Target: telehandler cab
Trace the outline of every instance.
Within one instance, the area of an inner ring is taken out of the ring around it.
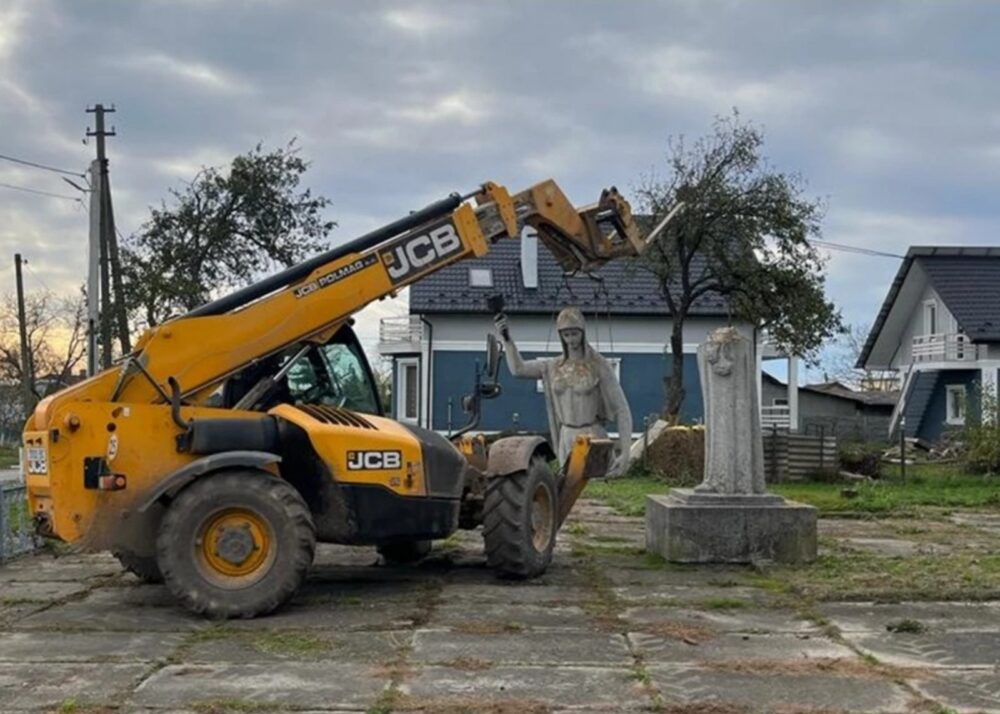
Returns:
[[[384,417],[367,361],[352,329],[352,314],[430,273],[465,258],[485,255],[496,240],[518,237],[530,225],[566,271],[588,271],[615,257],[638,254],[645,245],[626,201],[614,188],[602,192],[599,203],[576,210],[551,179],[512,196],[501,186],[488,182],[469,195],[452,195],[373,232],[146,331],[119,364],[41,401],[27,422],[23,438],[29,504],[39,533],[91,549],[113,551],[125,567],[148,581],[163,581],[184,607],[213,618],[250,617],[274,610],[293,596],[307,575],[317,542],[376,545],[386,560],[410,561],[427,554],[432,540],[482,525],[488,564],[505,576],[532,577],[546,570],[557,532],[589,477],[605,473],[612,446],[609,440],[580,438],[566,464],[552,472],[553,449],[542,436],[514,436],[491,443],[471,434],[483,399],[498,394],[499,345],[488,339],[487,369],[465,402],[471,417],[469,427],[453,439]]]

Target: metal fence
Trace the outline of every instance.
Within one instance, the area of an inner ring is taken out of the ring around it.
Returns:
[[[34,533],[28,507],[26,486],[21,482],[0,483],[0,562],[31,551],[38,547],[38,540]]]

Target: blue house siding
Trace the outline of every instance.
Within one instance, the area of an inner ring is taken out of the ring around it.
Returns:
[[[979,402],[980,370],[941,370],[938,374],[938,379],[924,412],[917,435],[921,438],[930,441],[937,441],[948,426],[946,423],[947,411],[946,395],[948,386],[957,385],[965,386],[968,399],[966,411],[966,419],[967,423],[979,414]]]
[[[461,396],[473,389],[476,361],[482,364],[484,356],[482,351],[434,351],[433,413],[432,428],[438,430],[456,429],[465,423],[466,415],[461,409]],[[498,431],[513,427],[516,412],[518,429],[546,432],[548,425],[543,394],[537,391],[535,380],[514,379],[502,363],[499,378],[503,391],[500,397],[484,402],[482,420],[478,428],[487,431]],[[648,414],[660,412],[663,408],[665,392],[664,377],[671,371],[668,356],[655,353],[609,354],[604,356],[621,359],[620,370],[622,386],[632,411],[634,430],[642,430],[642,419]],[[695,354],[685,355],[684,383],[687,394],[682,412],[683,421],[702,420],[703,409]],[[525,360],[544,355],[537,353],[523,352]],[[449,398],[451,402],[451,420],[449,425],[448,412]]]

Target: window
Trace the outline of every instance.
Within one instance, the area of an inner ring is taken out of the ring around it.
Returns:
[[[492,274],[492,270],[489,268],[469,268],[469,285],[472,287],[493,287]]]
[[[368,372],[354,345],[332,342],[312,350],[297,360],[287,372],[286,383],[291,402],[295,404],[309,404],[342,407],[356,411],[374,414],[379,413],[374,388],[368,376]]]
[[[400,359],[397,363],[396,418],[401,421],[417,423],[419,419],[419,368],[417,359]]]
[[[788,398],[773,398],[772,403],[773,406],[789,406]]]
[[[924,335],[931,335],[937,333],[937,304],[934,299],[924,301]]]
[[[947,385],[946,390],[946,424],[953,425],[965,425],[967,402],[967,393],[965,385]]]

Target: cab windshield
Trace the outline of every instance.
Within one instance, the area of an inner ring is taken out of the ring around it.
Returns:
[[[359,353],[356,344],[331,343],[323,346],[317,346],[298,358],[288,370],[286,377],[289,402],[293,404],[310,404],[342,407],[356,411],[375,414],[379,413],[375,394],[364,359]]]

